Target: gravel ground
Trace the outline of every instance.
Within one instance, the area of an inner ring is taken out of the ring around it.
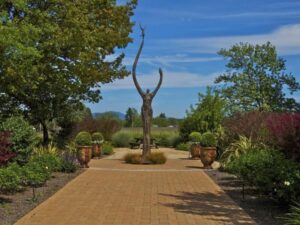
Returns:
[[[52,175],[52,179],[49,180],[44,187],[37,188],[36,190],[37,200],[35,201],[32,200],[32,188],[27,188],[25,191],[17,193],[13,195],[0,195],[0,225],[9,225],[14,224],[17,220],[30,211],[38,205],[47,199],[64,186],[71,180],[84,171],[79,169],[77,172],[72,174],[60,173],[55,173]]]

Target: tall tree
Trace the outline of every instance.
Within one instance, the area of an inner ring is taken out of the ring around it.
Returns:
[[[143,101],[141,112],[143,124],[143,149],[142,160],[145,164],[146,160],[146,158],[151,152],[151,130],[153,113],[152,106],[152,101],[155,96],[157,93],[162,83],[163,77],[163,73],[161,68],[159,68],[159,71],[160,79],[156,87],[151,93],[149,89],[147,89],[145,93],[141,88],[137,80],[136,75],[136,69],[140,55],[141,54],[144,43],[144,36],[145,38],[144,28],[140,27],[141,29],[142,42],[141,43],[138,51],[133,65],[132,72],[133,79],[135,86]]]
[[[115,53],[116,48],[122,49],[126,47],[128,43],[132,41],[129,35],[132,30],[133,23],[129,20],[136,5],[136,0],[129,1],[126,5],[117,5],[116,0],[74,0],[49,0],[45,1],[35,0],[20,0],[16,1],[4,0],[0,2],[0,29],[1,33],[0,40],[0,92],[10,98],[10,102],[16,102],[26,115],[31,117],[34,122],[42,124],[44,133],[44,143],[48,142],[48,131],[46,122],[62,116],[68,112],[69,108],[75,108],[82,101],[96,102],[100,100],[100,85],[128,75],[130,74],[122,64],[123,53]],[[113,54],[114,58],[108,57]]]
[[[191,132],[196,131],[202,133],[208,131],[215,132],[219,128],[224,117],[226,115],[225,100],[222,98],[217,90],[207,86],[206,94],[199,93],[199,98],[198,102],[195,107],[191,107],[191,110],[187,112],[187,116],[181,121],[180,126],[180,133],[183,139],[187,140]]]
[[[231,112],[238,111],[249,111],[253,110],[266,111],[294,111],[299,106],[293,98],[287,98],[283,90],[286,88],[290,91],[290,94],[300,89],[300,86],[293,75],[285,72],[286,71],[285,60],[281,58],[277,55],[276,48],[268,42],[268,43],[261,45],[253,45],[245,43],[236,44],[228,50],[224,49],[219,50],[219,54],[228,60],[227,66],[228,72],[220,76],[216,79],[216,83],[224,83],[223,94],[229,102]]]
[[[136,109],[134,108],[129,107],[126,112],[125,117],[125,126],[128,127],[132,127],[134,126],[134,122],[139,115]]]

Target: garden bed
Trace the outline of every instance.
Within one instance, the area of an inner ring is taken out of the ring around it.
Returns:
[[[281,217],[287,212],[287,208],[280,208],[277,203],[274,202],[269,199],[264,198],[260,197],[252,190],[245,187],[244,198],[243,200],[243,191],[242,184],[235,176],[228,173],[215,170],[207,171],[206,172],[213,180],[217,184],[242,208],[255,220],[257,224],[262,225],[280,225],[284,224],[280,221],[279,217]]]
[[[46,200],[50,197],[56,192],[63,187],[70,181],[83,172],[85,170],[79,170],[74,173],[52,173],[52,179],[48,180],[46,184],[42,187],[36,188],[37,200],[35,201],[32,200],[32,188],[26,188],[26,190],[22,192],[16,193],[12,195],[0,195],[0,225],[10,225],[15,223],[19,219],[41,203]]]

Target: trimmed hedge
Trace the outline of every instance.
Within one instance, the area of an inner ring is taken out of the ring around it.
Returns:
[[[90,133],[85,131],[81,131],[83,132],[79,132],[76,136],[75,139],[75,143],[80,146],[88,146],[92,145],[92,137]]]

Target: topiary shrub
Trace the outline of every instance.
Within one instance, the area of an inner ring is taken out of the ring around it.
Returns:
[[[19,116],[17,117],[13,117],[9,118],[3,122],[0,126],[0,131],[8,131],[12,134],[10,139],[12,143],[11,150],[17,154],[18,155],[14,158],[18,163],[22,165],[28,162],[30,156],[34,147],[38,144],[38,137],[33,126],[31,126],[28,122],[23,119],[24,118]]]
[[[112,142],[113,146],[118,147],[129,147],[129,144],[132,139],[132,136],[127,132],[118,132],[112,136]]]
[[[92,142],[95,144],[100,144],[104,141],[104,137],[103,137],[102,133],[98,132],[96,132],[92,134]]]
[[[190,132],[189,139],[192,143],[193,142],[201,142],[201,133],[199,132],[192,132],[191,134]]]
[[[216,147],[217,143],[216,139],[213,133],[211,132],[207,132],[203,133],[203,134],[201,138],[201,142],[200,143],[202,147]]]
[[[75,143],[79,146],[88,146],[92,145],[92,138],[89,132],[81,131],[83,132],[79,132],[76,136],[75,139]]]
[[[113,145],[112,147],[111,143],[107,142],[105,142],[102,147],[103,154],[106,155],[110,155],[114,153],[113,149]]]
[[[180,143],[176,146],[176,150],[190,151],[188,150],[190,150],[191,144],[189,143]]]

